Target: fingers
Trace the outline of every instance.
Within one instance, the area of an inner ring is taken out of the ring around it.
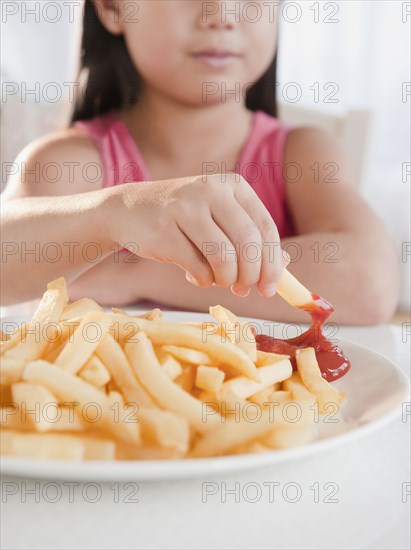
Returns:
[[[168,185],[162,196],[162,201],[156,199],[149,210],[148,221],[155,219],[163,222],[153,228],[153,232],[146,234],[147,254],[157,260],[176,264],[185,270],[189,281],[202,287],[207,287],[213,284],[223,287],[231,287],[233,292],[241,296],[248,295],[250,288],[256,285],[260,294],[266,297],[273,296],[284,267],[288,262],[284,260],[277,228],[269,213],[249,184],[240,176],[236,175],[223,182],[216,176],[209,179],[205,195],[204,181],[197,178],[175,188]]]
[[[238,275],[236,280],[232,281],[232,291],[238,295],[244,297],[248,295],[251,288],[260,281],[262,240],[260,231],[254,222],[244,209],[243,209],[235,199],[224,204],[216,205],[213,209],[213,218],[220,228],[225,233],[235,249],[238,266]]]
[[[254,222],[260,233],[262,242],[261,259],[261,268],[260,277],[258,283],[258,290],[261,296],[266,297],[272,297],[276,292],[276,287],[285,266],[289,261],[281,248],[280,237],[276,225],[268,211],[257,195],[248,183],[243,179],[238,186],[236,184],[234,194],[236,199],[245,211]]]
[[[159,249],[162,252],[157,256],[152,257],[152,259],[177,265],[186,272],[186,277],[189,282],[198,286],[204,287],[208,287],[212,285],[215,279],[213,271],[199,249],[177,224],[169,233],[168,238]]]
[[[215,200],[209,202],[210,211],[204,209],[196,212],[195,223],[191,214],[179,217],[178,227],[197,248],[210,267],[216,286],[231,287],[233,292],[240,296],[248,296],[251,287],[256,285],[261,296],[270,297],[276,293],[277,284],[284,268],[289,263],[280,246],[280,240],[277,228],[269,213],[259,198],[246,181],[242,179],[240,183],[233,186],[233,192],[219,192]],[[199,286],[208,286],[208,279],[200,281],[193,266],[190,272]]]
[[[198,252],[202,258],[202,263],[206,262],[213,277],[213,282],[217,285],[223,287],[229,287],[237,281],[238,276],[237,257],[235,247],[222,229],[217,225],[210,212],[205,210],[198,214],[195,224],[189,221],[180,220],[179,225],[180,229],[186,236],[197,248]],[[200,282],[196,273],[196,266],[193,264],[191,275],[198,281],[199,286],[210,286]]]

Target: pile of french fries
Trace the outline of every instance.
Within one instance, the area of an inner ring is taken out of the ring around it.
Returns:
[[[297,355],[298,372],[293,370],[288,356],[258,351],[252,331],[231,312],[220,306],[210,307],[210,313],[216,322],[194,323],[165,323],[161,310],[156,309],[139,316],[131,316],[119,309],[105,310],[92,300],[85,298],[69,304],[65,281],[62,277],[50,283],[33,318],[9,334],[2,334],[0,375],[1,403],[1,455],[70,460],[147,460],[210,457],[282,449],[306,444],[315,437],[315,406],[321,415],[330,403],[340,405],[346,397],[322,378],[313,348],[301,349]]]

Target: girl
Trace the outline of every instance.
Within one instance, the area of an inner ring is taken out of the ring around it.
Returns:
[[[63,274],[68,280],[71,299],[87,295],[107,304],[130,304],[145,299],[188,310],[207,311],[209,305],[220,303],[241,315],[286,321],[307,320],[273,294],[287,259],[280,249],[290,251],[290,270],[309,288],[325,296],[336,308],[334,319],[341,323],[380,323],[390,318],[397,302],[398,282],[395,252],[383,226],[358,193],[342,149],[333,137],[316,128],[288,128],[276,118],[275,81],[278,8],[260,2],[262,16],[256,21],[243,16],[242,3],[189,0],[140,1],[88,0],[85,7],[82,64],[86,74],[86,90],[76,107],[73,127],[30,144],[19,156],[20,171],[9,183],[3,198],[2,232],[6,252],[2,272],[2,304],[10,304],[38,297],[48,281]],[[46,177],[50,166],[58,171],[59,178]],[[336,178],[329,178],[329,162],[337,169]]]

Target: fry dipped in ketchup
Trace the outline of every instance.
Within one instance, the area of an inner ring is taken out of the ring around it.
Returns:
[[[308,313],[311,317],[311,325],[308,330],[295,338],[287,339],[281,339],[262,334],[256,335],[257,348],[262,351],[289,355],[294,369],[296,368],[295,353],[298,348],[314,347],[316,353],[316,357],[323,377],[328,381],[336,380],[345,374],[350,369],[350,362],[339,347],[328,340],[323,333],[323,327],[325,322],[334,310],[332,305],[316,294],[310,292],[294,277],[285,269],[278,285],[277,292],[291,305]]]

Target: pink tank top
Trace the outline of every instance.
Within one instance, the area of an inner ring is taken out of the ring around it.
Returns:
[[[291,217],[287,208],[284,177],[284,150],[287,137],[292,128],[283,124],[277,119],[258,110],[254,115],[251,131],[240,155],[235,171],[243,176],[257,194],[269,212],[277,226],[281,238],[293,235],[294,231]],[[108,187],[134,181],[150,181],[150,177],[139,149],[126,125],[120,118],[116,112],[111,113],[88,120],[75,123],[75,127],[83,130],[95,142],[100,154],[103,170],[103,186]]]

